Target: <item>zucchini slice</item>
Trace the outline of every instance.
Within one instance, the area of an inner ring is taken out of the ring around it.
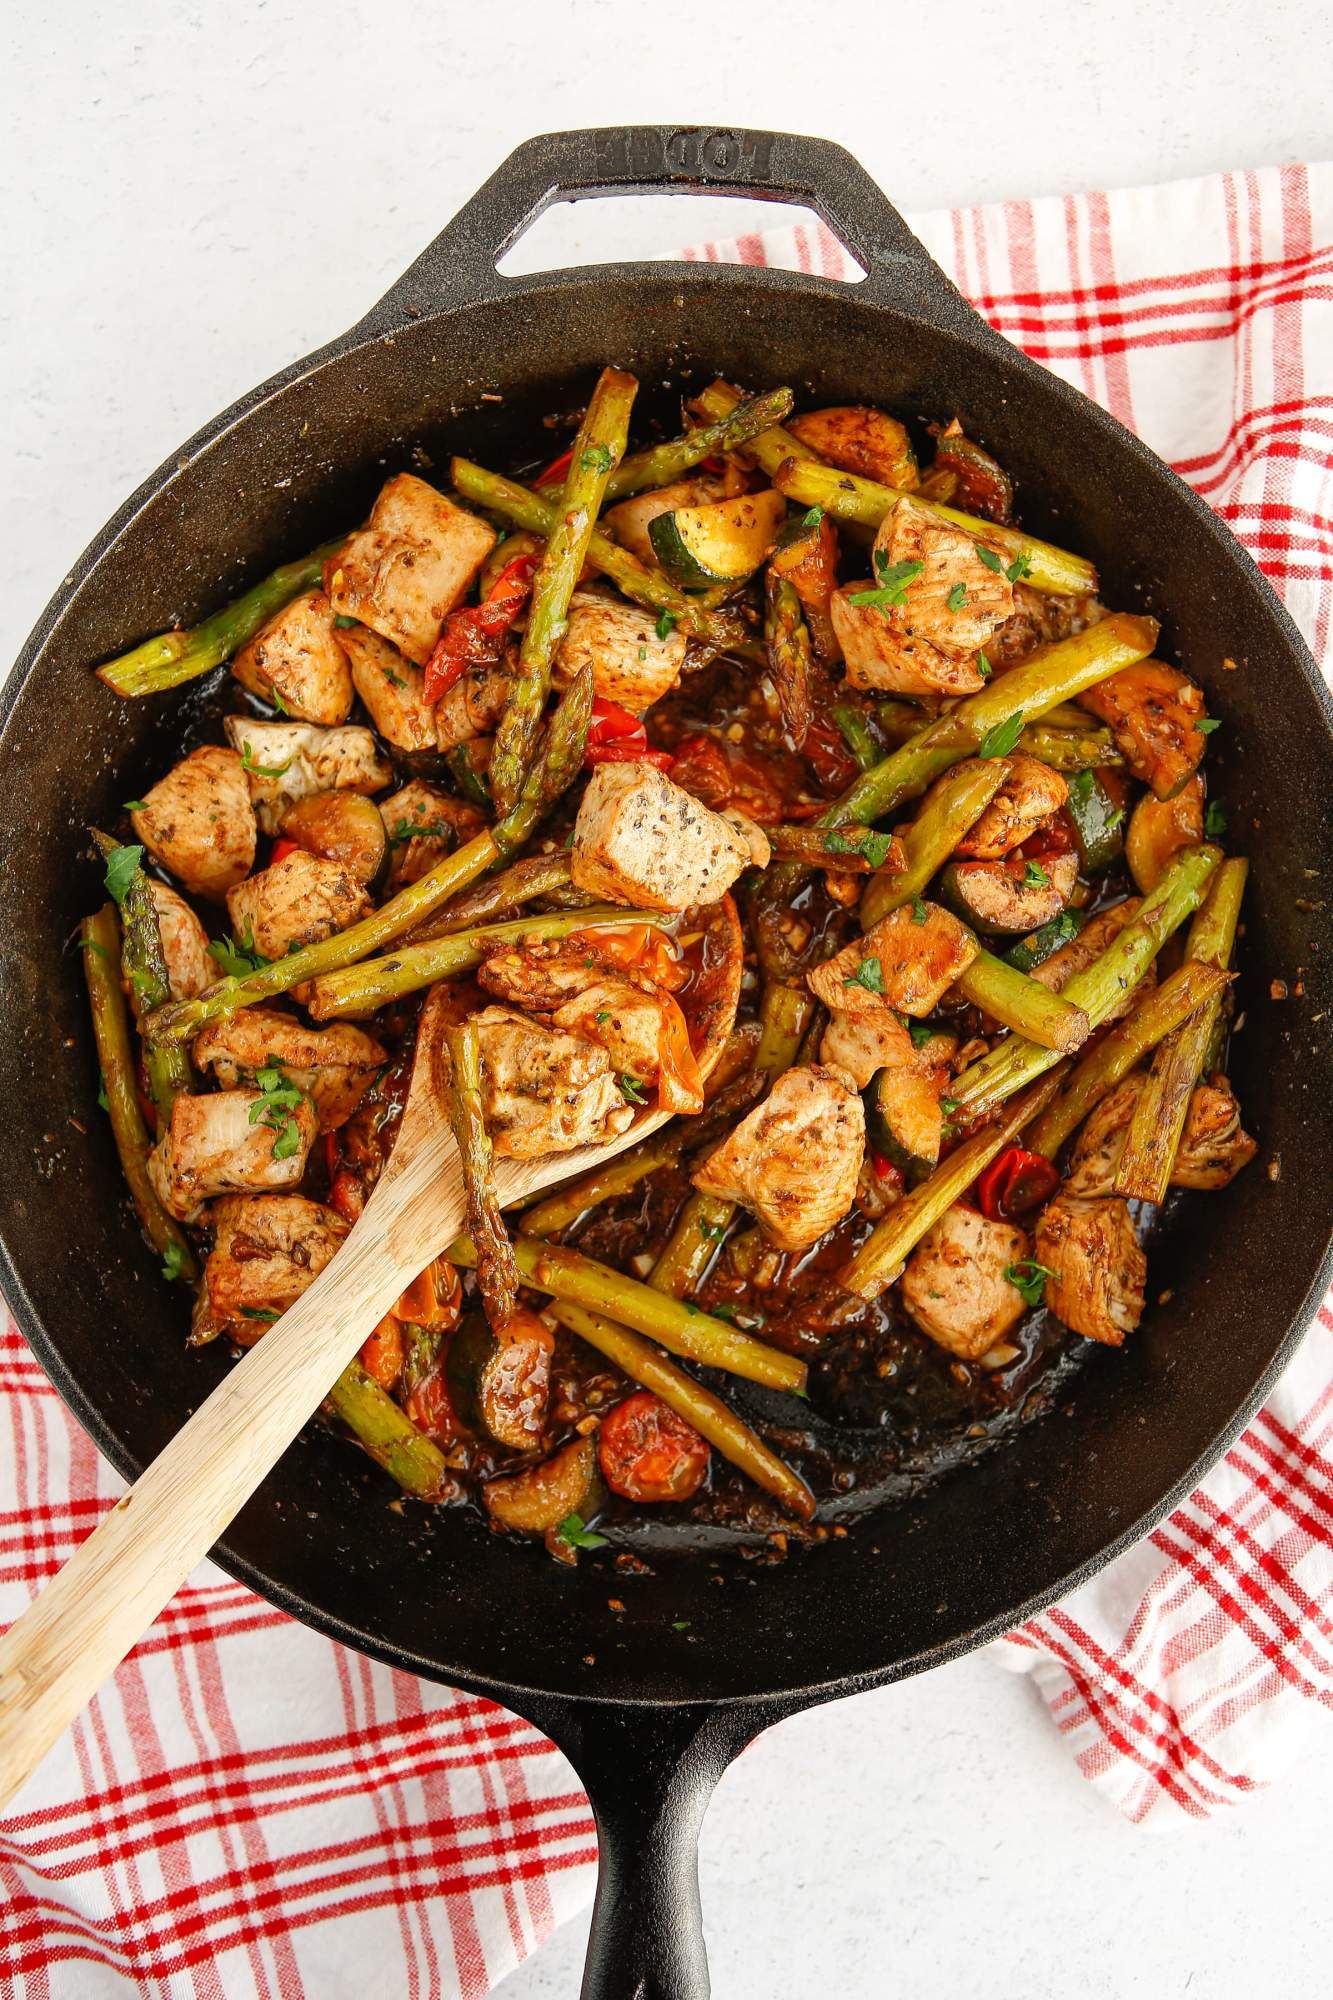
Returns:
[[[343,789],[314,794],[295,802],[282,818],[281,833],[314,855],[338,863],[352,879],[370,889],[377,885],[384,872],[388,857],[388,842],[381,812],[369,797]]]
[[[606,1494],[601,1480],[595,1439],[578,1437],[546,1460],[510,1476],[489,1481],[482,1489],[482,1499],[492,1520],[505,1528],[530,1533],[553,1533],[573,1513],[586,1525],[605,1506]]]
[[[1006,861],[952,862],[940,877],[940,896],[966,923],[985,934],[1025,932],[1056,919],[1068,902],[1078,878],[1078,855],[1072,851],[1048,856],[1039,864]]]
[[[1077,936],[1085,920],[1083,913],[1067,908],[1050,922],[1042,926],[1013,946],[1005,956],[1005,961],[1019,971],[1029,974]]]
[[[1125,844],[1125,857],[1132,877],[1141,895],[1150,894],[1170,860],[1183,848],[1202,841],[1204,829],[1204,790],[1202,778],[1196,772],[1175,795],[1163,801],[1148,791],[1139,801],[1132,815]]]
[[[554,1340],[544,1323],[526,1312],[516,1316],[523,1329],[500,1341],[481,1312],[469,1313],[450,1340],[446,1360],[446,1381],[450,1402],[461,1422],[476,1435],[512,1451],[532,1451],[540,1444],[546,1418]]]
[[[787,513],[785,497],[771,489],[695,508],[680,508],[656,517],[649,526],[649,537],[656,557],[672,578],[682,586],[706,588],[717,584],[742,581],[754,573],[772,550]]]
[[[881,1070],[873,1081],[870,1094],[870,1123],[872,1138],[877,1150],[903,1173],[909,1186],[928,1175],[938,1162],[942,1133],[942,1117],[938,1089],[930,1077],[904,1065]]]
[[[1106,782],[1100,770],[1082,770],[1069,779],[1066,809],[1073,824],[1081,852],[1084,871],[1089,874],[1104,872],[1117,863],[1124,849],[1125,808],[1116,788]]]

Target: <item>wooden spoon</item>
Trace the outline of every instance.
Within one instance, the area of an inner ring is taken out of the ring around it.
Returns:
[[[0,1809],[161,1611],[319,1406],[334,1382],[402,1291],[466,1225],[461,1167],[436,1076],[445,988],[429,994],[422,1011],[409,1092],[396,1143],[365,1209],[331,1263],[225,1378],[0,1641]],[[595,1166],[662,1126],[669,1114],[648,1112],[610,1143],[537,1160],[497,1162],[496,1185],[504,1204]],[[714,1021],[708,1038],[713,1059],[722,1039]]]

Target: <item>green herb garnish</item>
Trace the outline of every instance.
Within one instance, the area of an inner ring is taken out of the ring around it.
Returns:
[[[262,1307],[241,1307],[241,1316],[247,1319],[272,1323],[282,1316],[277,1309]]]
[[[607,1538],[587,1529],[581,1516],[575,1511],[562,1520],[556,1532],[559,1539],[571,1548],[592,1550],[607,1546]]]
[[[630,1073],[623,1073],[617,1076],[618,1085],[624,1098],[634,1106],[646,1104],[646,1093],[643,1081]]]
[[[582,470],[596,474],[607,474],[612,470],[613,458],[610,447],[604,443],[598,443],[585,448],[581,454],[580,462]]]
[[[1220,838],[1226,833],[1228,824],[1227,815],[1219,800],[1208,800],[1204,821],[1204,832],[1210,838]]]
[[[1027,861],[1021,885],[1023,889],[1045,887],[1050,885],[1050,879],[1045,870],[1036,861]]]
[[[1019,710],[990,729],[985,735],[978,746],[977,754],[985,759],[1008,756],[1016,746],[1023,728],[1024,712]]]
[[[993,669],[984,650],[980,650],[978,654],[976,663],[978,672],[983,680],[987,679],[991,676]]]
[[[238,978],[264,967],[272,962],[256,949],[252,924],[245,939],[238,943],[228,933],[220,940],[209,941],[208,951],[225,975]]]
[[[946,601],[947,607],[953,614],[963,610],[967,600],[967,590],[965,584],[959,582],[949,591]]]
[[[166,1243],[160,1274],[168,1281],[174,1281],[183,1277],[185,1264],[185,1253],[182,1245],[173,1240]]]
[[[920,896],[913,897],[911,921],[914,925],[924,926],[928,919],[928,910],[925,902]]]
[[[129,801],[123,802],[123,809],[127,812],[135,812],[147,809],[147,802],[141,799],[137,799]]]
[[[116,848],[107,857],[105,867],[105,888],[118,906],[123,907],[126,895],[139,868],[144,852],[143,846],[138,844],[126,844]]]
[[[996,574],[1003,574],[1004,566],[1000,557],[992,550],[983,544],[974,542],[973,546],[975,554],[985,567]]]
[[[357,625],[360,621],[352,617],[340,614],[335,616],[334,624],[337,629],[348,629]]]
[[[809,529],[816,529],[821,523],[825,512],[821,505],[817,504],[810,507],[801,520],[801,527]]]
[[[849,839],[847,830],[831,829],[827,834],[825,844],[829,851],[836,854],[856,855],[864,858],[872,870],[881,867],[892,849],[893,836],[867,827],[860,830],[863,837],[859,840]]]
[[[275,1161],[290,1158],[299,1151],[301,1140],[300,1126],[294,1114],[304,1101],[302,1092],[287,1080],[281,1064],[271,1059],[270,1063],[256,1071],[256,1083],[262,1094],[250,1107],[249,1123],[253,1125],[261,1123],[273,1131],[272,1156]]]
[[[243,743],[241,752],[243,769],[248,773],[267,779],[275,779],[283,775],[291,766],[295,757],[290,757],[279,766],[264,766],[255,761],[251,744],[248,740]]]
[[[1016,584],[1031,573],[1031,561],[1024,553],[1020,552],[1004,572],[1011,585]]]
[[[904,604],[907,586],[922,573],[925,565],[920,561],[906,561],[890,564],[883,552],[876,551],[876,560],[880,581],[877,587],[849,594],[848,602],[855,605],[870,605],[885,609]]]
[[[1221,726],[1219,718],[1204,717],[1195,724],[1197,731],[1206,736],[1212,733]]]
[[[842,981],[845,987],[859,986],[873,994],[882,995],[884,991],[881,960],[877,955],[861,959],[854,973]]]
[[[656,621],[655,627],[656,635],[659,641],[666,641],[670,636],[678,620],[678,614],[664,609],[660,613]]]
[[[1005,1265],[1002,1276],[1018,1290],[1029,1307],[1036,1307],[1043,1302],[1046,1280],[1054,1274],[1050,1268],[1041,1265],[1031,1258]]]

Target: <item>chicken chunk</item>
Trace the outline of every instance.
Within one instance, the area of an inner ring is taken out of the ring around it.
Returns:
[[[1226,1078],[1219,1076],[1197,1086],[1191,1098],[1169,1185],[1200,1190],[1213,1190],[1226,1186],[1257,1152],[1257,1144],[1242,1128],[1238,1103]],[[1139,1071],[1123,1079],[1086,1119],[1072,1149],[1066,1191],[1083,1198],[1110,1196],[1127,1132],[1146,1078]]]
[[[1045,1208],[1036,1227],[1035,1261],[1046,1270],[1045,1303],[1067,1327],[1086,1338],[1116,1347],[1123,1344],[1124,1336],[1137,1327],[1143,1310],[1147,1260],[1136,1238],[1126,1203],[1118,1198],[1088,1199],[1062,1194]]]
[[[193,892],[217,900],[247,875],[253,864],[257,837],[256,819],[241,758],[235,750],[207,744],[191,752],[150,789],[140,807],[130,814],[136,835],[156,861]]]
[[[497,1157],[532,1158],[606,1141],[627,1129],[635,1113],[621,1092],[607,1051],[583,1039],[556,1031],[504,1007],[488,1007],[474,1017],[479,1032],[483,1077],[483,1111]]]
[[[567,627],[555,657],[556,684],[566,686],[585,665],[592,668],[596,695],[639,715],[676,685],[685,659],[686,633],[675,625],[663,639],[654,616],[638,606],[593,591],[577,590],[571,595]]]
[[[1013,589],[1002,567],[990,568],[969,533],[940,518],[919,502],[905,496],[889,511],[877,534],[873,550],[874,581],[844,586],[835,591],[830,605],[834,629],[843,651],[848,682],[852,687],[920,695],[960,695],[978,690],[984,682],[975,657],[1012,609]],[[852,601],[867,591],[892,587],[897,578],[900,602],[868,604]],[[900,565],[919,565],[904,577]]]
[[[1104,911],[1094,918],[1069,942],[1032,969],[1031,976],[1054,992],[1060,993],[1071,979],[1097,960],[1139,909],[1140,898],[1128,898]],[[1106,1016],[1103,1025],[1122,1019],[1156,983],[1156,965],[1151,963],[1137,985],[1129,988]]]
[[[1105,609],[1094,596],[1067,596],[1035,591],[1020,581],[1014,587],[1014,609],[1010,618],[996,631],[986,648],[988,659],[995,670],[1002,671],[1024,659],[1039,646],[1059,642],[1079,633],[1105,616]]]
[[[314,943],[347,928],[369,912],[371,905],[364,889],[340,865],[297,848],[228,892],[227,906],[234,934],[270,960],[281,959],[290,951]]]
[[[703,1109],[704,1095],[698,1065],[692,1053],[685,1020],[676,1002],[666,995],[650,992],[622,977],[612,976],[598,981],[558,1006],[551,1019],[556,1028],[585,1037],[605,1048],[623,1087],[657,1084],[661,1109],[693,1116]]]
[[[213,1317],[224,1324],[251,1320],[260,1326],[292,1304],[325,1268],[346,1238],[350,1226],[335,1210],[298,1195],[229,1195],[215,1203],[208,1216],[214,1231],[214,1246],[205,1268],[205,1289]]]
[[[1006,772],[999,790],[956,848],[957,854],[979,860],[1000,860],[1028,840],[1039,827],[1065,804],[1069,788],[1062,774],[1025,753],[1015,753],[1005,760]],[[950,772],[950,781],[956,781],[959,771],[980,766],[980,760],[971,760]]]
[[[793,1068],[778,1077],[767,1097],[695,1171],[692,1184],[701,1192],[740,1202],[755,1215],[768,1238],[778,1249],[796,1251],[814,1243],[847,1214],[852,1206],[865,1150],[864,1108],[849,1076],[837,1068],[813,1065]]]
[[[467,841],[487,823],[480,809],[446,795],[422,781],[414,780],[378,804],[390,845],[389,889],[396,890],[418,880],[457,845]]]
[[[399,474],[386,483],[375,503],[365,529],[353,535],[325,567],[325,583],[334,611],[370,627],[416,665],[424,666],[438,638],[445,618],[465,596],[496,540],[493,528],[411,474]]]
[[[917,1017],[929,1014],[977,955],[977,940],[951,915],[934,904],[920,904],[896,909],[830,959],[806,974],[808,987],[831,1011],[879,1016],[891,1008]]]
[[[380,754],[371,730],[354,724],[326,730],[304,723],[262,722],[248,717],[230,716],[223,725],[243,764],[255,815],[262,830],[271,835],[278,833],[284,815],[296,801],[321,792],[345,788],[372,796],[392,781],[392,767]]]
[[[149,1175],[160,1202],[177,1220],[195,1221],[204,1202],[217,1195],[236,1191],[280,1189],[299,1182],[318,1125],[314,1108],[307,1100],[271,1108],[261,1090],[247,1088],[176,1097],[167,1128],[148,1158]]]
[[[973,1209],[956,1203],[931,1227],[910,1256],[901,1281],[901,1299],[919,1328],[939,1345],[965,1361],[977,1361],[1009,1332],[1027,1310],[1022,1294],[1004,1274],[1031,1256],[1029,1240],[1024,1230],[1006,1222],[990,1220]]]
[[[699,473],[662,487],[636,494],[606,510],[602,521],[616,541],[648,565],[656,566],[657,558],[649,536],[650,524],[659,516],[677,509],[703,506],[736,496],[745,491],[748,483],[744,475],[730,465],[720,476]]]
[[[231,673],[242,686],[269,704],[279,706],[291,719],[327,726],[344,723],[352,707],[353,689],[347,656],[339,640],[332,607],[322,589],[300,594],[270,619],[233,660]]]
[[[347,628],[340,636],[350,664],[352,683],[381,739],[404,753],[434,751],[437,746],[434,708],[424,700],[424,670],[404,657],[395,647],[363,624]]]
[[[211,1072],[225,1091],[252,1082],[258,1070],[280,1064],[286,1078],[314,1104],[321,1132],[334,1129],[350,1118],[386,1057],[385,1048],[374,1037],[347,1023],[335,1023],[323,1028],[309,1028],[293,1015],[263,1007],[251,1007],[209,1023],[195,1039],[191,1053],[197,1069]]]
[[[493,731],[511,696],[513,685],[511,665],[497,664],[463,674],[445,693],[435,705],[436,748],[443,753]]]
[[[1202,691],[1189,677],[1160,661],[1151,658],[1122,669],[1079,695],[1078,703],[1108,725],[1134,776],[1149,785],[1159,800],[1171,797],[1194,772],[1204,753],[1206,737],[1198,726],[1206,711]]]
[[[825,461],[843,470],[889,485],[901,492],[915,491],[920,481],[916,456],[904,425],[873,406],[830,406],[789,418],[786,428]]]
[[[570,863],[573,887],[631,907],[677,911],[718,902],[753,859],[752,841],[727,819],[706,807],[649,763],[607,763],[596,767],[585,789],[576,818]]]
[[[202,924],[184,899],[166,885],[150,880],[150,889],[157,916],[171,999],[188,999],[196,997],[219,977],[219,969],[209,950],[209,940]],[[137,1015],[141,1010],[138,994],[131,980],[129,997]]]
[[[842,1068],[850,1074],[859,1089],[865,1089],[880,1070],[909,1063],[913,1050],[910,1034],[891,1007],[872,1013],[832,1012],[820,1042],[820,1059],[824,1064]]]

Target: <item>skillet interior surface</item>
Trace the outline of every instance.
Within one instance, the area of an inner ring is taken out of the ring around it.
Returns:
[[[1092,555],[1108,602],[1163,619],[1162,653],[1189,666],[1225,724],[1210,753],[1235,848],[1252,860],[1233,1077],[1262,1155],[1228,1191],[1188,1204],[1153,1255],[1149,1314],[1123,1354],[1092,1353],[1059,1409],[910,1507],[870,1514],[842,1539],[773,1567],[708,1561],[667,1530],[646,1576],[622,1577],[603,1558],[569,1571],[458,1512],[385,1517],[391,1489],[343,1443],[311,1426],[229,1530],[220,1560],[301,1618],[391,1662],[523,1703],[531,1691],[637,1701],[745,1697],[911,1671],[961,1649],[1056,1592],[1155,1515],[1262,1392],[1318,1284],[1333,1201],[1322,1121],[1333,1001],[1311,875],[1329,854],[1333,773],[1327,709],[1290,623],[1229,536],[1130,436],[989,336],[887,304],[817,280],[696,266],[644,267],[525,281],[494,298],[336,345],[233,411],[134,498],[72,575],[33,640],[0,737],[8,782],[0,812],[0,1086],[11,1120],[0,1175],[6,1289],[44,1365],[105,1452],[128,1474],[157,1453],[227,1365],[214,1349],[186,1352],[184,1297],[161,1282],[123,1198],[110,1134],[96,1107],[95,1070],[71,931],[99,891],[82,836],[167,762],[193,695],[121,703],[90,676],[89,665],[151,630],[196,619],[254,576],[361,519],[385,473],[408,464],[438,478],[451,449],[502,464],[529,453],[544,416],[577,407],[606,360],[634,370],[665,413],[661,383],[721,373],[757,385],[785,382],[818,401],[873,400],[908,418],[956,413],[1015,476],[1023,524]],[[1271,977],[1287,979],[1292,998],[1270,998]]]

